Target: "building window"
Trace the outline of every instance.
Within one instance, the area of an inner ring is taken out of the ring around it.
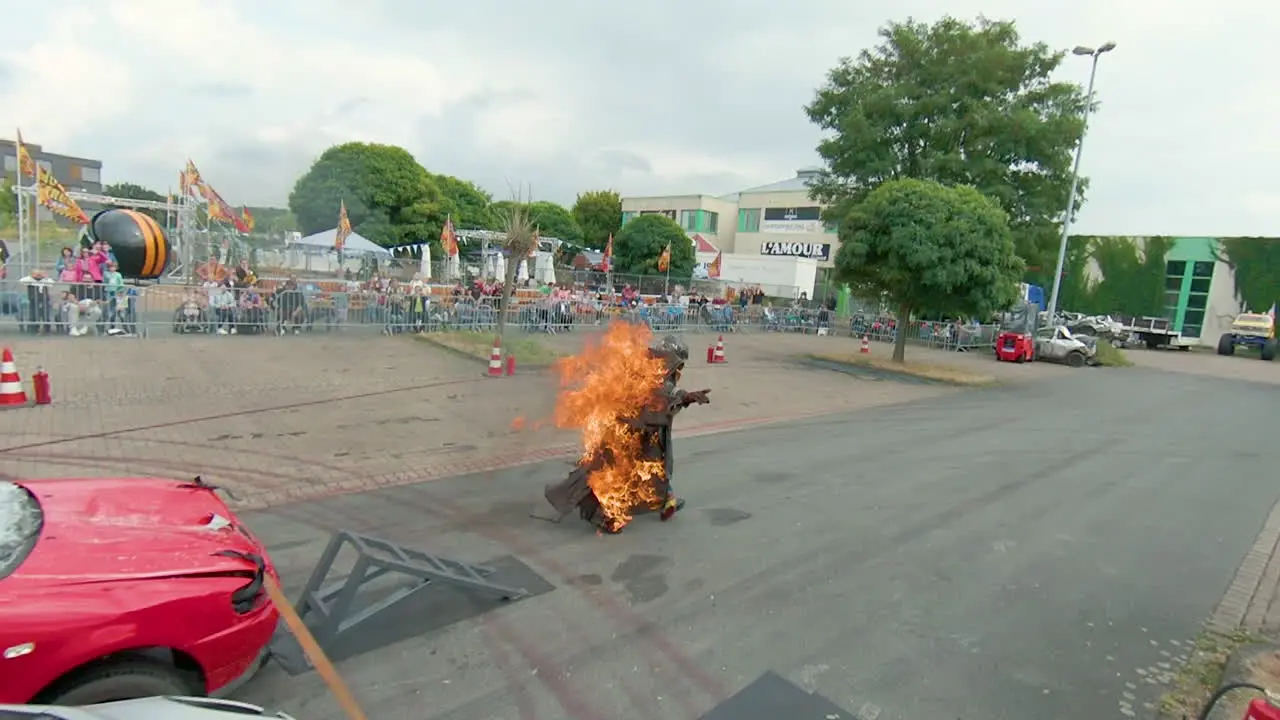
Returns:
[[[654,215],[652,214],[662,215],[673,221],[677,220],[677,210],[647,210],[645,211],[640,211],[639,215]]]
[[[80,167],[81,180],[85,182],[100,184],[101,182],[101,174],[99,168],[89,167]]]
[[[73,163],[68,165],[68,179],[73,182],[82,180],[81,175],[82,167]]]
[[[718,232],[718,213],[709,211],[702,211],[704,218],[704,231],[713,234]]]
[[[699,210],[682,210],[680,213],[680,224],[682,228],[687,231],[701,231],[700,224]]]
[[[1171,261],[1167,263],[1165,289],[1165,315],[1182,335],[1189,338],[1201,338],[1211,284],[1215,263],[1206,261]]]
[[[738,216],[738,232],[759,232],[761,211],[758,209],[740,209]]]
[[[17,158],[13,155],[6,155],[4,158],[4,170],[12,172],[17,170]]]
[[[628,222],[636,216],[636,212],[632,211],[622,211],[621,225],[625,226]]]

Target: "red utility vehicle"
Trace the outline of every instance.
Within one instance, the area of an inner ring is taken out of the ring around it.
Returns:
[[[1019,363],[1032,361],[1034,357],[1034,338],[1030,335],[1014,332],[1002,332],[996,337],[995,350],[996,358],[1001,361]]]
[[[261,543],[241,524],[209,484],[146,478],[109,479],[95,478],[0,482],[0,703],[87,704],[156,695],[227,694],[261,667],[279,616],[263,590],[264,573],[274,573]]]

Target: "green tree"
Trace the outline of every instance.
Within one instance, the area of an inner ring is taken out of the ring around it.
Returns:
[[[1251,312],[1265,312],[1280,299],[1280,241],[1275,238],[1253,237],[1221,238],[1218,253],[1219,259],[1229,264],[1234,272],[1235,296]]]
[[[1091,288],[1081,305],[1070,309],[1093,314],[1119,314],[1139,316],[1162,316],[1165,304],[1166,256],[1173,243],[1167,238],[1159,237],[1141,238],[1119,236],[1090,238],[1091,257],[1096,264],[1100,278]]]
[[[296,183],[289,197],[289,208],[297,220],[300,232],[310,234],[334,228],[337,223],[340,205],[344,202],[354,231],[379,245],[390,247],[427,241],[437,244],[446,215],[444,197],[429,173],[403,148],[387,145],[353,142],[334,146],[325,151]]]
[[[12,182],[6,178],[0,178],[0,228],[16,227],[17,199]]]
[[[970,24],[949,16],[931,25],[909,19],[880,29],[881,45],[839,62],[806,110],[811,120],[830,135],[817,146],[827,168],[813,183],[814,198],[836,206],[829,212],[836,220],[884,181],[907,178],[933,180],[949,185],[971,185],[1000,204],[1007,212],[1019,254],[1034,271],[1027,280],[1045,285],[1056,263],[1058,226],[1070,189],[1072,151],[1082,135],[1086,96],[1077,84],[1050,81],[1065,56],[1041,43],[1022,45],[1014,23],[980,19]],[[1078,195],[1082,201],[1085,183],[1082,178]]]
[[[899,324],[905,327],[914,312],[985,317],[1014,303],[1025,264],[1017,255],[1006,213],[997,204],[970,186],[949,187],[933,181],[894,180],[883,183],[845,216],[839,226],[840,249],[835,260],[836,276],[851,285],[857,297],[885,297],[895,309]],[[907,332],[897,332],[893,361],[904,362]]]
[[[582,231],[570,211],[555,203],[547,201],[528,202],[526,210],[528,218],[538,232],[540,237],[555,238],[576,246],[582,245]],[[517,201],[500,201],[494,204],[495,211],[502,217],[510,216]]]
[[[432,175],[433,180],[440,189],[444,200],[443,205],[446,215],[451,217],[456,228],[464,229],[503,230],[503,219],[492,209],[492,196],[471,182],[447,175]]]
[[[155,191],[133,183],[121,182],[107,185],[103,189],[102,194],[110,197],[122,199],[161,202],[166,202],[167,197]],[[140,211],[156,220],[163,226],[166,221],[165,212],[161,210],[144,209]]]
[[[670,245],[671,249],[670,276],[680,278],[691,277],[696,258],[693,243],[679,224],[661,214],[646,214],[631,220],[615,235],[614,248],[614,262],[617,272],[627,274],[662,274],[658,268],[659,259],[664,249]]]
[[[583,241],[586,246],[600,251],[604,250],[609,236],[617,234],[621,227],[622,202],[619,194],[611,190],[599,190],[579,194],[572,208],[572,214],[583,233]]]
[[[263,207],[247,207],[254,220],[254,234],[269,237],[278,237],[288,232],[298,231],[298,221],[287,208]]]

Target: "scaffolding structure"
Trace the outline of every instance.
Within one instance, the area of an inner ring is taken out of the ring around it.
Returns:
[[[221,223],[209,219],[206,213],[200,213],[201,201],[189,195],[176,197],[171,201],[156,201],[125,198],[68,190],[67,195],[83,209],[87,205],[102,209],[121,208],[164,212],[164,227],[172,248],[174,259],[165,276],[188,283],[193,282],[198,258],[217,258],[224,266],[247,256],[248,252],[237,231]],[[30,185],[13,187],[19,204],[18,221],[19,254],[22,259],[23,271],[27,272],[40,264],[38,188]]]

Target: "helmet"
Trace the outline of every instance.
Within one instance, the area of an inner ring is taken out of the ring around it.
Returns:
[[[139,211],[119,208],[113,208],[99,212],[92,217],[80,242],[87,245],[100,241],[108,243],[117,261],[120,273],[127,278],[147,280],[159,278],[165,270],[171,255],[171,246],[162,228],[153,218]]]
[[[690,355],[686,344],[677,337],[670,335],[665,335],[649,350],[653,356],[665,360],[669,373],[679,372],[684,366]]]
[[[689,351],[687,346],[682,339],[676,336],[668,334],[663,336],[659,342],[656,349],[661,352],[670,354],[675,356],[682,361],[687,361],[689,357]]]

